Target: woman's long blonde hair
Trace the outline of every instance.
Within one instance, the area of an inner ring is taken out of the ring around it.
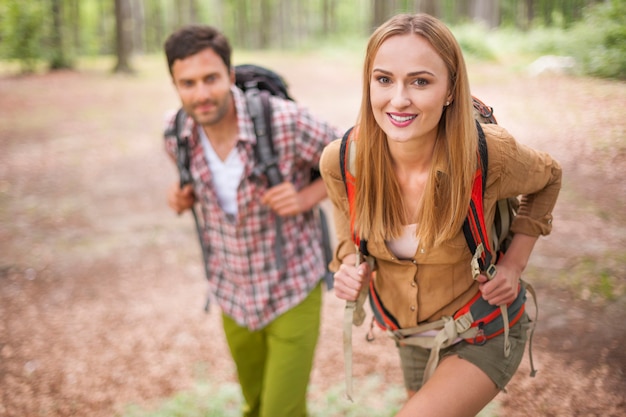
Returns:
[[[399,14],[384,23],[371,35],[367,47],[363,71],[363,92],[359,118],[357,124],[357,148],[355,166],[356,179],[355,214],[355,226],[357,234],[363,239],[388,240],[401,235],[403,226],[414,219],[407,219],[399,185],[395,176],[385,134],[376,122],[372,110],[370,98],[370,83],[374,58],[383,42],[393,36],[411,34],[421,36],[431,44],[446,65],[449,77],[449,89],[452,99],[441,117],[434,151],[432,167],[416,220],[418,224],[417,233],[422,244],[429,246],[437,245],[455,236],[460,229],[467,214],[473,180],[477,165],[477,130],[475,124],[467,73],[460,46],[450,31],[442,22],[427,14]],[[444,167],[437,172],[434,167]]]

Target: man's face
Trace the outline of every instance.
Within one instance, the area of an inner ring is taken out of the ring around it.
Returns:
[[[172,66],[172,79],[181,100],[184,109],[199,125],[208,126],[220,123],[231,108],[233,100],[230,91],[231,85],[234,81],[234,73],[230,72],[219,55],[209,48],[208,48],[200,52],[181,60],[176,60]]]

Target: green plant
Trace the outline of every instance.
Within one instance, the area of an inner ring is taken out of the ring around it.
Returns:
[[[570,45],[571,54],[577,58],[581,64],[583,73],[590,75],[607,78],[626,79],[626,0],[613,0],[608,2],[604,2],[586,11],[584,20],[573,27],[571,31],[572,37],[577,43]]]
[[[2,6],[1,14],[0,37],[3,46],[0,52],[1,56],[12,59],[16,59],[20,62],[22,73],[34,72],[36,68],[37,62],[42,56],[43,52],[41,47],[42,35],[42,30],[44,19],[44,13],[42,5],[38,2],[24,2],[16,0],[7,0]]]

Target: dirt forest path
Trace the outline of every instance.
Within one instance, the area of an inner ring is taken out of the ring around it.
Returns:
[[[116,77],[99,70],[0,78],[0,417],[73,416],[109,417],[121,412],[127,403],[145,404],[187,388],[199,378],[218,383],[236,380],[222,334],[218,311],[204,314],[205,282],[191,216],[175,217],[165,205],[165,189],[178,177],[163,151],[160,135],[164,111],[178,105],[162,60],[148,59],[139,62],[141,73],[136,77]],[[626,303],[625,296],[626,201],[625,84],[552,75],[535,78],[491,64],[470,64],[474,93],[495,108],[498,120],[521,141],[549,152],[564,165],[564,189],[556,209],[553,234],[539,242],[528,273],[538,291],[541,309],[533,350],[538,375],[530,379],[527,355],[507,391],[497,397],[501,416],[626,416]],[[264,55],[256,61],[282,70],[296,98],[343,129],[353,124],[360,101],[360,56],[309,54],[296,56]],[[328,387],[341,386],[343,380],[340,321],[342,304],[329,292],[324,299],[322,333],[312,377],[313,397]],[[381,384],[402,386],[394,347],[381,333],[371,345],[364,342],[365,327],[355,330],[355,387],[368,375],[377,375]],[[617,296],[610,303],[593,296],[599,288],[586,286],[588,274],[608,274],[608,290]],[[594,260],[600,260],[602,268],[587,267]]]

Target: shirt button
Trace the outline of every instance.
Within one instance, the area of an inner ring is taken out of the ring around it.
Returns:
[[[410,305],[410,310],[413,311],[417,310],[416,309],[416,308],[413,304],[411,307]]]
[[[417,260],[413,259],[412,262],[413,264],[417,264]]]
[[[420,248],[420,253],[423,253],[421,254],[425,253],[425,249],[424,248]]]

